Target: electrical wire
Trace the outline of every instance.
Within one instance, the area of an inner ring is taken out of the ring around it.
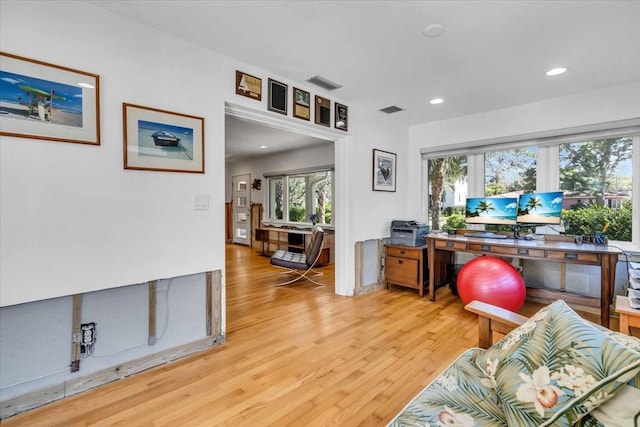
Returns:
[[[170,278],[167,285],[166,292],[158,290],[156,290],[156,294],[160,292],[165,292],[164,304],[166,311],[166,315],[163,326],[163,330],[157,338],[156,342],[161,340],[164,336],[168,328],[170,310],[169,309],[169,293],[171,286],[173,278]],[[128,352],[135,349],[143,347],[148,347],[150,343],[147,342],[131,347],[115,352],[107,354],[101,355],[97,355],[93,354],[93,350],[88,356],[92,358],[107,358],[124,353]]]
[[[0,390],[3,390],[28,383],[48,377],[56,374],[64,372],[68,372],[71,366],[69,365],[64,368],[61,368],[51,372],[35,377],[18,382],[0,387]]]

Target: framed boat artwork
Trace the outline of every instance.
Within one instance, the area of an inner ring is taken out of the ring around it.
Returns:
[[[0,51],[0,135],[46,140],[96,145],[100,145],[99,96],[99,76],[94,74],[7,53]]]
[[[204,173],[204,118],[137,105],[123,103],[124,169],[132,169],[156,171],[198,173]]]

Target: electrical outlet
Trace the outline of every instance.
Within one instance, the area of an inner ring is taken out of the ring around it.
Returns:
[[[90,323],[81,325],[81,346],[88,346],[94,344],[96,340],[96,325],[95,321]]]

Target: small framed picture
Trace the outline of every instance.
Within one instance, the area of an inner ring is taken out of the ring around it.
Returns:
[[[0,135],[85,144],[100,145],[99,86],[99,76],[94,74],[6,53],[0,51]]]
[[[269,78],[268,81],[268,110],[280,113],[281,114],[287,115],[288,110],[287,105],[288,85]]]
[[[147,107],[123,103],[124,157],[124,169],[133,169],[154,171],[204,173],[204,118]]]
[[[335,104],[334,121],[334,127],[339,130],[348,131],[348,107],[344,105],[340,104],[336,102]]]
[[[236,71],[236,94],[244,96],[261,101],[262,97],[262,81],[261,79],[237,70]]]
[[[309,121],[310,119],[310,93],[308,92],[294,87],[293,90],[293,116],[297,118],[303,119]]]
[[[373,185],[373,191],[379,191],[396,192],[396,154],[394,153],[373,149],[373,175],[372,179]]]
[[[328,127],[330,127],[330,107],[331,103],[329,99],[324,98],[317,95],[315,95],[315,123]]]

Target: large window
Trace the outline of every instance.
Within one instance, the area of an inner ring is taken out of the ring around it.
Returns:
[[[467,157],[463,155],[433,158],[428,160],[429,180],[428,188],[429,200],[429,221],[432,229],[460,228],[464,227],[464,208],[468,191],[467,184]]]
[[[506,150],[488,152],[484,154],[485,174],[485,197],[494,196],[512,195],[521,192],[533,192],[536,188],[536,151],[535,147],[529,147]]]
[[[333,174],[331,170],[308,173],[299,173],[269,177],[269,213],[271,219],[291,223],[309,223],[332,224],[332,212]]]
[[[571,234],[592,235],[606,227],[609,240],[632,241],[632,227],[633,165],[632,161],[633,143],[631,136],[624,137],[567,143],[559,145],[559,168],[560,188],[564,193],[565,200],[563,214],[566,231]]]
[[[606,229],[610,241],[630,241],[640,245],[640,223],[633,216],[634,209],[640,210],[640,200],[634,186],[638,187],[638,161],[640,149],[640,138],[638,126],[634,125],[633,132],[625,135],[613,130],[586,133],[581,137],[558,136],[552,138],[532,139],[529,144],[524,141],[509,143],[500,142],[490,147],[479,145],[469,149],[459,149],[437,153],[424,153],[424,167],[427,172],[427,216],[433,230],[465,226],[462,215],[465,197],[484,197],[494,196],[517,197],[522,193],[537,192],[562,191],[564,199],[562,214],[563,224],[558,227],[548,227],[544,232],[592,236],[594,232]]]

